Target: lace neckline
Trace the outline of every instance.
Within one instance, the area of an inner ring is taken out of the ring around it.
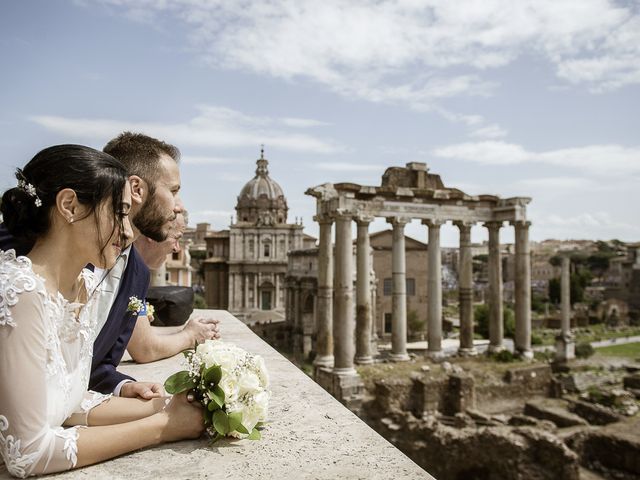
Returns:
[[[83,308],[91,297],[89,290],[90,276],[86,270],[81,271],[81,276],[83,280],[83,284],[79,289],[79,294],[84,292],[87,299],[85,303],[74,301],[70,301],[64,297],[59,290],[52,292],[46,288],[47,281],[43,276],[34,271],[32,261],[26,256],[17,256],[13,248],[3,252],[0,249],[0,262],[4,264],[9,263],[24,273],[30,274],[41,282],[43,292],[48,300],[60,307],[64,312],[64,319],[72,319],[74,323],[80,324],[80,316]]]

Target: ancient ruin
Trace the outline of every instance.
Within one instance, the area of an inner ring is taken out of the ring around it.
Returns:
[[[365,364],[372,362],[370,349],[371,315],[371,296],[369,288],[369,225],[375,217],[384,217],[393,227],[393,264],[392,361],[405,361],[409,359],[407,351],[407,333],[405,239],[404,230],[406,224],[414,219],[421,220],[428,230],[428,356],[435,359],[442,358],[442,299],[440,226],[450,220],[460,230],[460,355],[474,355],[470,237],[471,225],[481,223],[489,230],[490,351],[499,351],[503,348],[501,259],[500,254],[500,230],[506,221],[515,227],[516,272],[515,293],[516,328],[515,351],[524,358],[532,358],[531,341],[531,293],[529,235],[526,207],[531,199],[527,197],[501,198],[494,195],[469,196],[458,189],[445,187],[439,175],[429,173],[426,163],[413,162],[404,167],[391,167],[383,174],[381,186],[365,186],[351,183],[325,184],[308,189],[306,193],[317,199],[317,214],[315,218],[320,228],[318,272],[317,341],[315,364],[322,385],[330,370],[335,391],[343,389],[335,384],[354,385],[354,363]],[[357,269],[355,310],[353,306],[351,223],[355,221],[357,225]],[[331,233],[334,222],[336,229],[335,250],[332,256]]]

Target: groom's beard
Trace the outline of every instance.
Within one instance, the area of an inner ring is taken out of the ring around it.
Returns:
[[[145,236],[157,242],[161,242],[167,239],[170,229],[167,224],[175,220],[176,214],[172,211],[169,216],[161,212],[156,200],[155,195],[152,195],[138,213],[132,219],[135,227]]]

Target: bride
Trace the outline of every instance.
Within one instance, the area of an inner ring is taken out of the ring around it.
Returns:
[[[111,156],[84,146],[60,145],[41,150],[17,175],[18,184],[3,194],[1,208],[5,225],[17,239],[36,243],[26,256],[16,256],[14,250],[0,251],[0,453],[9,472],[18,477],[55,472],[96,463],[150,445],[199,436],[203,431],[202,410],[187,401],[184,395],[146,400],[114,397],[87,391],[93,343],[97,334],[94,291],[97,281],[92,272],[82,268],[89,263],[101,268],[110,268],[132,235],[128,214],[131,204],[131,192],[124,167]]]

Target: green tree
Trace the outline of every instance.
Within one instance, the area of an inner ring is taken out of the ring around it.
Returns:
[[[589,284],[591,279],[591,275],[589,271],[582,271],[582,272],[571,274],[570,279],[570,297],[571,305],[582,302],[584,299],[584,293],[585,289]],[[561,300],[561,280],[557,277],[550,280],[548,288],[549,296],[549,301],[554,304],[560,304]]]
[[[486,304],[476,305],[474,310],[475,332],[482,336],[484,338],[489,338],[489,306]],[[505,306],[503,309],[504,335],[509,338],[513,338],[515,333],[515,316],[513,310],[510,308]]]
[[[424,331],[425,324],[424,320],[420,319],[417,310],[410,310],[407,314],[407,322],[408,328],[410,333],[414,335],[418,335]]]

